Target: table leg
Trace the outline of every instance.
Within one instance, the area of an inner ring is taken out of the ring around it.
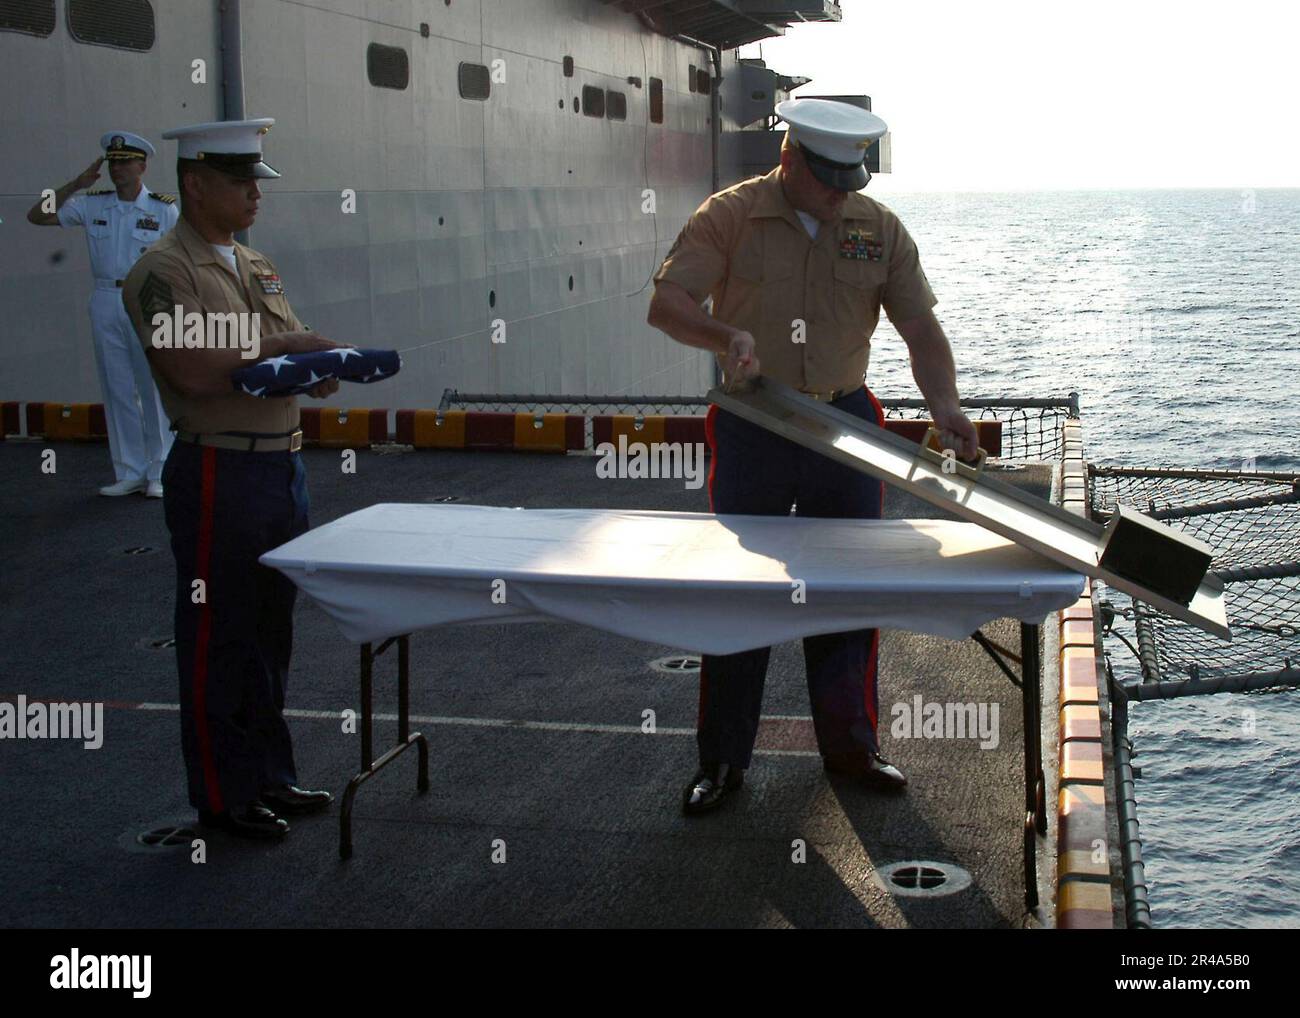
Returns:
[[[1046,820],[1040,734],[1041,716],[1041,679],[1039,646],[1040,626],[1021,623],[1021,680],[1024,742],[1025,804],[1024,833],[1025,904],[1028,910],[1038,906],[1036,863],[1038,835],[1046,835]]]
[[[1032,714],[1031,742],[1027,743],[1033,767],[1033,800],[1027,797],[1026,805],[1034,814],[1037,834],[1045,837],[1047,833],[1047,823],[1045,797],[1045,778],[1042,761],[1041,730],[1041,683],[1040,626],[1022,624],[1022,652],[1024,685],[1031,695],[1027,699],[1029,708]]]
[[[1040,729],[1041,715],[1040,626],[1020,623],[1021,651],[1018,658],[1011,650],[994,643],[977,630],[972,637],[989,655],[1011,682],[1021,688],[1024,748],[1024,818],[1023,845],[1026,907],[1032,911],[1038,904],[1036,871],[1037,837],[1046,835],[1045,780],[1042,765]],[[1008,658],[1020,665],[1020,677],[1016,675],[1008,663]]]
[[[346,861],[353,854],[351,821],[355,796],[360,786],[412,745],[418,749],[417,789],[422,793],[428,791],[428,744],[422,733],[409,733],[409,634],[387,640],[373,651],[370,643],[363,644],[360,651],[361,723],[361,770],[349,781],[342,798],[340,814],[340,857]],[[396,641],[398,648],[398,743],[377,759],[373,759],[373,713],[372,676],[374,659],[384,653]]]

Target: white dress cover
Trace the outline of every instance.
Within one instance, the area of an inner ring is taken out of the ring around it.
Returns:
[[[359,644],[441,625],[561,620],[580,623],[636,639],[702,653],[725,654],[816,634],[868,627],[891,627],[962,640],[989,620],[1007,616],[1034,624],[1080,598],[1085,578],[972,523],[924,519],[872,521],[599,509],[515,509],[466,505],[378,504],[321,526],[261,556],[261,563],[281,570],[332,617],[346,638]]]

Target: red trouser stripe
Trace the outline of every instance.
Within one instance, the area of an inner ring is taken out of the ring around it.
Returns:
[[[709,511],[714,512],[714,487],[718,457],[715,429],[715,421],[718,410],[717,405],[710,405],[705,419],[705,433],[710,453],[710,467],[708,477]],[[702,656],[700,675],[700,685],[697,715],[697,729],[703,727],[708,680]]]
[[[207,721],[206,704],[209,647],[212,629],[211,594],[209,587],[215,500],[216,448],[205,445],[202,449],[202,465],[200,515],[196,562],[197,579],[202,581],[204,600],[200,607],[192,672],[192,690],[195,731],[209,806],[213,812],[222,812],[225,808],[220,790]]]
[[[873,631],[868,653],[864,685],[864,699],[865,711],[874,734],[877,730],[876,688],[879,642],[879,628]],[[886,418],[883,406],[871,389],[864,385],[867,395],[875,410],[882,428]],[[886,486],[882,480],[880,484],[880,503],[882,518]]]
[[[874,628],[868,650],[863,689],[863,693],[865,712],[870,724],[873,735],[877,730],[876,688],[877,676],[877,667],[879,643],[879,630]]]
[[[717,404],[712,404],[708,409],[705,422],[705,433],[710,453],[710,467],[708,477],[708,488],[710,511],[713,512],[714,494],[713,496],[718,455],[715,431],[715,421],[718,410]]]

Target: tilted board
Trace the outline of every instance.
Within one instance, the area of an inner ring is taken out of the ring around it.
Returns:
[[[979,472],[944,470],[944,464],[924,455],[918,445],[770,379],[759,379],[749,391],[728,392],[715,388],[707,395],[710,401],[737,416],[864,473],[874,475],[968,521],[980,525],[1073,570],[1102,581],[1166,613],[1221,638],[1232,639],[1225,612],[1223,584],[1211,573],[1206,573],[1189,605],[1184,605],[1100,566],[1105,527]]]

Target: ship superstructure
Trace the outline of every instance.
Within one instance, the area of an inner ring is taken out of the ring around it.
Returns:
[[[472,391],[698,395],[712,382],[712,359],[681,347],[643,322],[651,276],[689,213],[712,191],[775,164],[770,109],[797,82],[737,56],[735,47],[780,33],[791,21],[838,20],[839,6],[827,0],[599,3],[594,0],[404,0],[360,5],[353,0],[111,0],[15,0],[0,10],[0,64],[10,105],[0,125],[0,148],[9,154],[0,212],[5,225],[0,246],[0,400],[97,401],[85,302],[90,288],[83,237],[73,231],[31,229],[22,216],[43,189],[60,187],[93,160],[102,131],[124,125],[158,141],[162,130],[187,123],[261,115],[278,119],[266,149],[285,178],[271,186],[249,242],[274,259],[301,318],[334,338],[403,351],[404,371],[384,392],[391,406],[433,406],[447,387]],[[145,179],[154,190],[175,191],[174,145],[162,143]]]

